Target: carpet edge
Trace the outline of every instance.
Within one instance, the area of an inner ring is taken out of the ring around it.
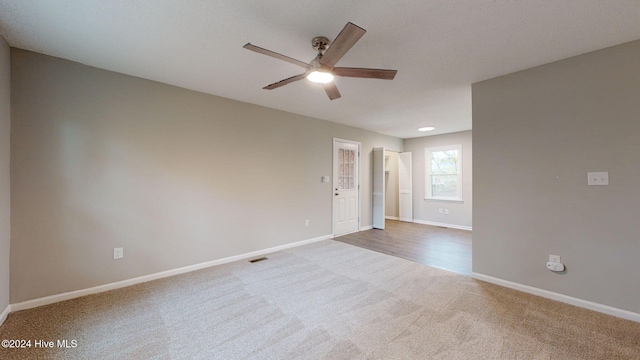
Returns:
[[[640,323],[640,314],[631,311],[618,308],[558,293],[526,285],[505,280],[486,275],[480,273],[472,272],[471,278],[516,290],[557,301],[594,311],[633,321]]]
[[[260,250],[205,262],[174,269],[146,275],[78,290],[43,297],[8,305],[6,309],[0,315],[0,326],[3,323],[7,315],[12,312],[34,308],[76,298],[112,290],[138,284],[159,279],[182,274],[232,262],[279,251],[320,241],[332,239],[332,234],[318,237]]]

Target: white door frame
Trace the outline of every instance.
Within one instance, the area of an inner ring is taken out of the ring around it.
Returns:
[[[413,207],[412,209],[413,201],[413,194],[412,187],[413,183],[412,176],[412,152],[400,152],[398,156],[399,194],[398,193],[399,209],[399,220],[406,222],[413,222]],[[403,172],[401,168],[402,163],[407,171]]]
[[[384,147],[373,148],[372,165],[371,164],[372,172],[372,227],[375,229],[385,229],[385,220],[386,182],[385,177],[386,155],[386,151]]]
[[[332,239],[335,235],[335,199],[334,190],[336,185],[337,179],[337,168],[336,155],[335,151],[337,142],[347,143],[357,145],[358,150],[357,157],[357,167],[356,172],[358,176],[357,191],[358,230],[359,232],[361,229],[361,182],[361,143],[356,141],[338,138],[334,137],[332,145],[332,171],[333,173],[332,178],[332,182],[331,191],[330,195],[332,199]]]

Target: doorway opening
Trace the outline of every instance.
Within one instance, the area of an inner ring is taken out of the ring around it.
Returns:
[[[373,148],[373,207],[372,211],[373,217],[373,228],[380,229],[385,229],[385,219],[413,222],[412,176],[412,158],[410,152],[400,152],[387,150],[382,148]]]

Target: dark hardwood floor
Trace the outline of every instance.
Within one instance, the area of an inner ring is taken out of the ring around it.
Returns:
[[[472,232],[468,231],[392,220],[386,220],[385,230],[373,229],[336,237],[334,240],[394,256],[465,275],[470,275],[472,259]]]

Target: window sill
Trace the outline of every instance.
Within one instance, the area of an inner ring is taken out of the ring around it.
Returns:
[[[435,202],[453,203],[462,204],[464,203],[464,201],[459,199],[447,199],[429,198],[424,198],[424,201]]]

